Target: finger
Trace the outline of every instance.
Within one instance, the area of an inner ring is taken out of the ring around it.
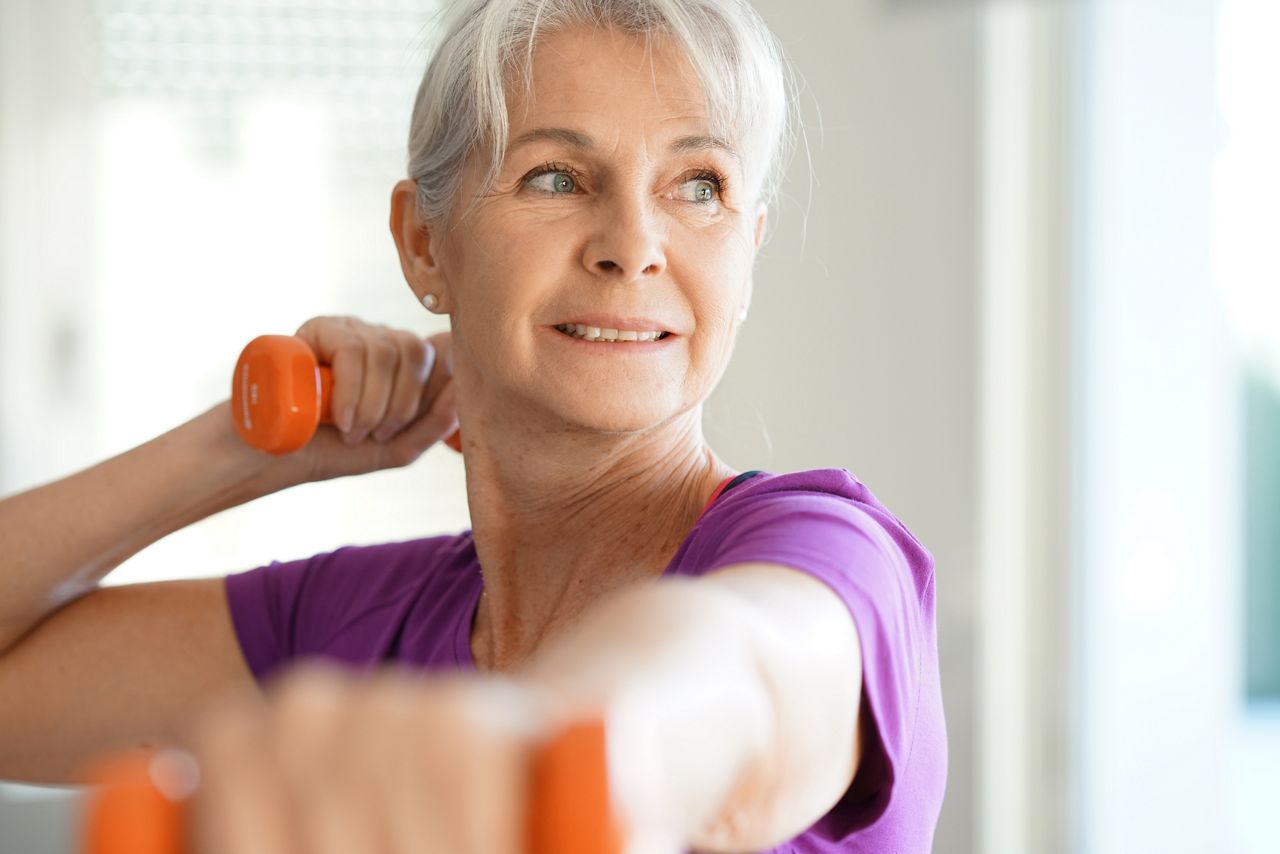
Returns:
[[[433,401],[443,388],[453,377],[453,359],[451,333],[445,332],[434,335],[427,339],[432,344],[436,351],[436,360],[424,391],[424,400]]]
[[[342,433],[350,433],[357,406],[362,396],[366,358],[366,342],[357,330],[362,323],[352,317],[316,317],[305,322],[295,334],[304,340],[316,355],[318,362],[331,368],[333,380],[330,407],[330,418]]]
[[[358,340],[353,343],[342,347],[335,352],[330,361],[332,374],[331,409],[330,417],[339,431],[346,435],[350,435],[354,427],[356,411],[364,391],[364,384],[366,379],[364,342]]]
[[[456,405],[456,384],[450,379],[431,403],[429,411],[385,444],[393,466],[407,465],[417,459],[426,449],[448,436],[458,428],[458,415]]]
[[[259,703],[238,702],[220,705],[199,728],[194,745],[201,772],[201,789],[193,805],[195,850],[201,854],[233,854],[250,850],[267,854],[300,854],[300,845],[286,817],[285,805],[287,801],[282,781],[269,761],[264,714]]]
[[[406,731],[403,755],[394,778],[398,784],[385,792],[385,817],[393,851],[397,854],[421,854],[426,851],[457,852],[468,851],[459,821],[458,791],[456,785],[456,768],[451,769],[438,753],[440,745],[438,732],[433,742],[432,733],[419,726]]]
[[[400,358],[400,351],[394,342],[389,329],[380,326],[370,328],[365,337],[365,349],[364,378],[351,429],[345,437],[349,443],[356,444],[382,423],[388,408]]]
[[[415,701],[405,702],[402,750],[396,784],[384,793],[396,852],[447,851],[468,852],[506,852],[522,850],[524,788],[529,771],[522,763],[521,745],[511,732],[488,725],[467,711],[472,703],[493,698],[474,696],[474,686],[436,681]]]
[[[363,755],[352,743],[361,726],[382,727],[360,714],[360,684],[327,668],[306,668],[286,679],[273,699],[271,733],[283,780],[291,797],[290,811],[297,819],[297,832],[307,854],[344,854],[355,851],[376,854],[387,850],[385,829],[381,828],[369,788],[376,778],[369,767],[371,758]]]
[[[443,808],[442,796],[447,795],[450,775],[435,763],[433,754],[419,752],[418,743],[439,736],[424,714],[429,693],[399,676],[379,678],[380,688],[369,697],[366,713],[378,721],[378,727],[363,727],[353,742],[353,749],[369,760],[361,777],[373,799],[374,813],[385,834],[386,850],[402,854],[420,854],[427,851],[460,851],[465,850],[445,838],[449,827],[447,808]],[[375,764],[378,774],[369,773]]]
[[[532,779],[533,735],[536,726],[530,715],[525,695],[504,682],[492,681],[474,686],[464,697],[463,712],[468,723],[467,730],[473,737],[465,742],[465,754],[460,760],[464,813],[463,827],[468,851],[518,851],[525,850],[527,809],[531,796],[529,785]]]
[[[372,434],[377,441],[384,441],[397,433],[418,416],[424,404],[425,386],[435,364],[435,348],[431,343],[412,333],[404,332],[396,335],[395,339],[400,348],[399,365],[386,414],[382,422]]]

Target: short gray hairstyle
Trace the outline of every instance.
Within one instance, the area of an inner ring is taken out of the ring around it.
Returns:
[[[744,0],[468,0],[443,36],[425,72],[415,100],[409,136],[408,174],[417,184],[417,211],[424,222],[442,222],[449,216],[467,156],[483,144],[488,148],[488,166],[482,193],[492,188],[507,144],[508,128],[505,87],[514,80],[530,88],[533,51],[538,35],[575,25],[610,26],[630,33],[667,35],[682,51],[703,86],[712,134],[732,141],[741,155],[749,191],[768,204],[775,198],[794,136],[794,83],[777,40],[757,12]]]

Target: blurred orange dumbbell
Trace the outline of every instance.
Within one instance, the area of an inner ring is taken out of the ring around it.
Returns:
[[[160,751],[139,751],[110,755],[91,766],[86,776],[90,784],[82,840],[84,854],[184,854],[191,848],[187,803],[198,790],[198,770],[188,753],[169,749]],[[604,723],[597,720],[571,725],[534,753],[525,835],[531,854],[622,854],[622,833],[609,801]]]
[[[233,377],[231,403],[236,431],[252,447],[280,456],[297,450],[308,444],[319,424],[332,424],[331,404],[332,374],[329,366],[319,364],[314,353],[303,339],[295,336],[263,335],[252,340],[240,354]],[[456,431],[443,441],[456,451],[461,452],[460,434]]]

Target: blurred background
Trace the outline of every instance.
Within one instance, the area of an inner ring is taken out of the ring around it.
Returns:
[[[758,266],[754,305],[729,371],[707,408],[707,437],[739,470],[847,466],[924,541],[937,560],[939,639],[951,753],[948,794],[935,841],[938,854],[1054,852],[1280,852],[1274,809],[1280,801],[1280,251],[1280,4],[1270,0],[756,0],[801,74],[804,135]],[[0,0],[0,496],[45,483],[132,448],[225,399],[236,355],[258,333],[290,333],[315,314],[348,314],[429,334],[444,327],[412,299],[386,227],[391,184],[402,175],[409,111],[438,8],[429,0]],[[108,583],[220,574],[339,547],[455,531],[469,525],[459,458],[435,448],[408,469],[296,488],[223,513],[168,537],[114,571]],[[0,852],[72,852],[76,790],[0,784]]]

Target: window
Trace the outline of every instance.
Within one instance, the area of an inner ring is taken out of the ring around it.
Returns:
[[[136,445],[188,419],[229,394],[230,372],[240,348],[259,333],[291,333],[310,316],[346,313],[427,334],[447,327],[447,319],[425,313],[404,282],[386,223],[391,185],[403,175],[409,116],[435,14],[433,0],[295,0],[265,3],[98,0],[94,81],[97,202],[94,226],[96,301],[94,342],[81,350],[93,369],[99,459]],[[348,543],[387,541],[464,528],[468,523],[460,459],[439,447],[407,469],[293,489],[199,523],[143,551],[107,579],[114,584],[182,575],[222,574],[277,559],[301,557]]]
[[[1280,553],[1275,540],[1280,507],[1276,438],[1280,429],[1280,264],[1273,246],[1280,208],[1280,111],[1274,92],[1280,66],[1274,47],[1280,34],[1280,6],[1243,0],[1204,0],[1175,4],[1137,0],[1081,7],[1080,243],[1079,518],[1079,606],[1080,851],[1273,851],[1277,841],[1271,816],[1280,769],[1280,633]]]

